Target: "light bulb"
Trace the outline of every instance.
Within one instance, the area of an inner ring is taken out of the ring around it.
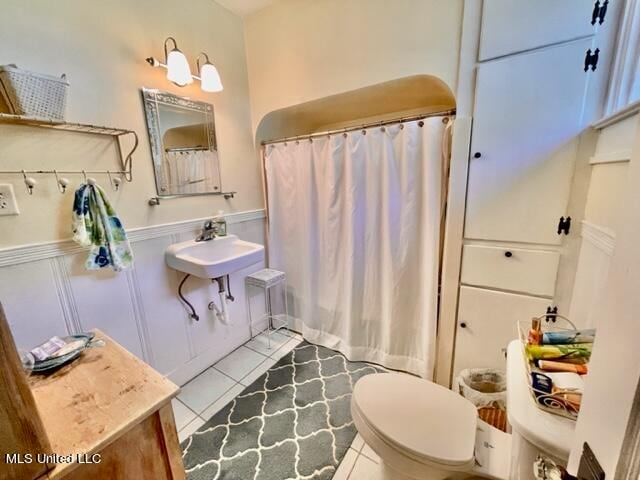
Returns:
[[[209,63],[205,63],[201,68],[200,72],[201,82],[201,89],[206,92],[219,92],[223,90],[223,87],[220,76],[216,68],[213,64]]]
[[[184,54],[176,48],[168,52],[166,63],[167,61],[167,79],[175,83],[180,86],[184,86],[193,82],[193,80],[188,62]]]

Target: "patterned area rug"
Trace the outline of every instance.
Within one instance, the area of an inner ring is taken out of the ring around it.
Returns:
[[[182,443],[184,464],[188,480],[270,480],[303,479],[326,480],[331,479],[357,433],[350,412],[351,394],[356,381],[363,376],[384,370],[363,362],[350,362],[342,355],[330,349],[302,342]]]

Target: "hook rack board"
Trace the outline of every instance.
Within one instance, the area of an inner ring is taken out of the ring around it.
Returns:
[[[128,183],[132,181],[132,156],[139,144],[139,140],[135,131],[110,127],[87,124],[60,122],[42,118],[30,117],[0,113],[0,123],[6,123],[53,129],[74,132],[97,135],[104,135],[113,137],[116,142],[117,150],[120,157],[121,170],[117,170],[113,171],[109,170],[80,170],[76,171],[60,170],[32,170],[26,171],[22,170],[0,171],[0,175],[11,174],[23,174],[27,173],[38,174],[107,174],[122,175]],[[122,149],[121,138],[128,135],[133,136],[133,144],[128,154],[123,156]]]

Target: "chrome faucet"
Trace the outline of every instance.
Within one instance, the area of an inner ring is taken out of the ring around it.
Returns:
[[[196,242],[207,241],[213,240],[216,236],[217,230],[215,223],[211,220],[207,220],[203,225],[203,229],[201,233],[195,240]]]

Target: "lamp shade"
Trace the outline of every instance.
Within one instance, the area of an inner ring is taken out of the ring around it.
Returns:
[[[200,72],[201,82],[201,89],[206,92],[218,92],[223,90],[223,87],[220,76],[216,68],[212,63],[206,63],[202,65]]]
[[[166,61],[167,65],[167,79],[175,83],[180,86],[184,86],[193,82],[193,80],[188,62],[184,54],[176,48],[168,53]]]

